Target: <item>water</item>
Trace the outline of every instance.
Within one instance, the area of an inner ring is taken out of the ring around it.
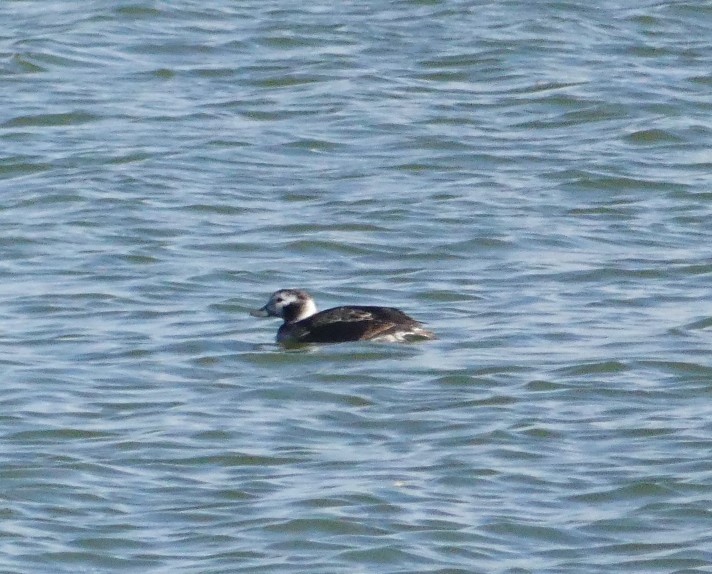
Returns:
[[[711,5],[707,2],[502,2],[208,3],[8,1],[0,4],[0,189],[3,390],[0,402],[0,572],[270,572],[337,573],[712,572],[712,360],[712,190]],[[278,325],[246,314],[278,287],[307,287],[322,308],[344,303],[397,305],[435,329],[438,341],[414,345],[349,344],[286,352],[273,343]]]

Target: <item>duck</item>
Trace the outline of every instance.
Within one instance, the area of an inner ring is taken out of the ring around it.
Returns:
[[[251,315],[257,317],[279,317],[284,321],[277,331],[276,341],[284,345],[314,343],[336,343],[367,340],[374,341],[405,342],[419,340],[435,339],[435,333],[423,327],[422,323],[414,319],[397,308],[376,306],[341,306],[318,311],[313,298],[304,289],[282,289],[273,293],[263,307],[250,311]]]

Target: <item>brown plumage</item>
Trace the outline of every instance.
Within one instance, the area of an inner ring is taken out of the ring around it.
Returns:
[[[277,341],[283,343],[332,343],[363,340],[405,341],[436,338],[434,333],[422,327],[422,324],[396,308],[372,306],[341,306],[318,312],[312,298],[304,290],[284,289],[274,293],[264,307],[251,312],[255,316],[276,316],[285,319],[277,334]]]

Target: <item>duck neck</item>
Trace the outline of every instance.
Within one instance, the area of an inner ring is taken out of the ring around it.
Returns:
[[[313,301],[309,300],[301,303],[292,303],[286,306],[282,310],[282,316],[286,324],[287,323],[293,323],[304,319],[316,313],[317,309]]]

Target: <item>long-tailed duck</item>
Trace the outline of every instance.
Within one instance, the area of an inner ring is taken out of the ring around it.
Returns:
[[[318,312],[312,297],[305,290],[291,289],[285,289],[274,292],[265,306],[250,312],[252,316],[262,317],[273,316],[282,318],[284,322],[280,327],[277,334],[277,341],[284,344],[305,343],[333,343],[363,340],[395,341],[400,342],[435,338],[434,333],[422,327],[422,324],[396,308],[372,306],[340,306]]]

